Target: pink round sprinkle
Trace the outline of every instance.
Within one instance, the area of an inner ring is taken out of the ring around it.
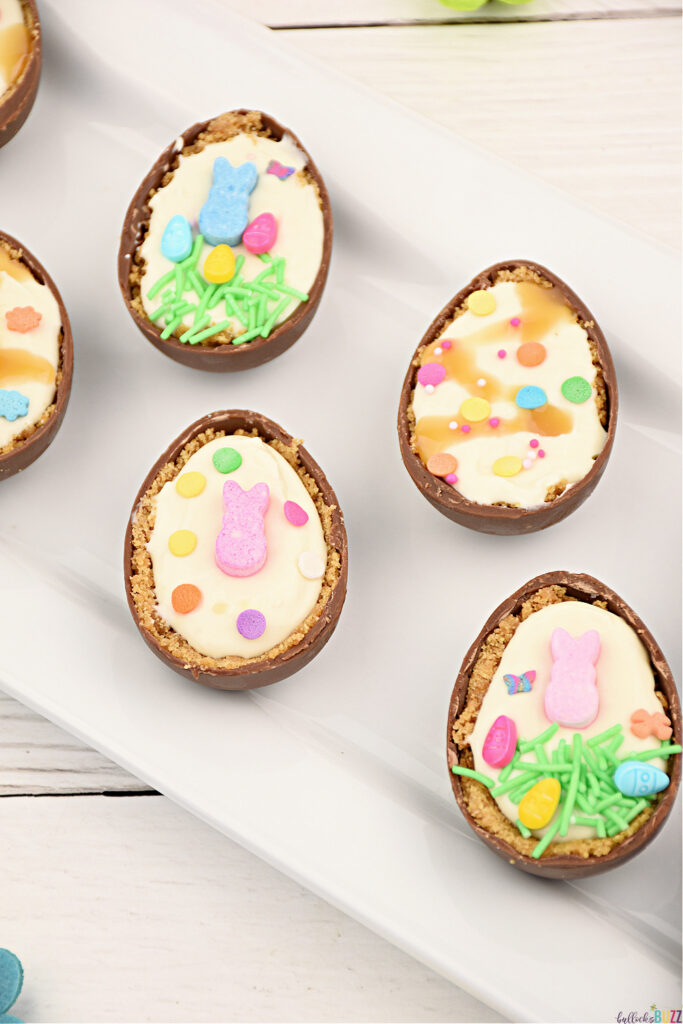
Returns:
[[[506,350],[502,349],[499,349],[497,353],[499,359],[503,359],[505,358],[507,354]]]
[[[531,448],[538,448],[540,442],[536,439],[532,439],[529,443]]]
[[[284,503],[284,513],[287,520],[293,525],[298,527],[305,525],[308,521],[309,517],[306,511],[297,503],[289,500]]]
[[[533,464],[532,460],[528,458],[525,458],[522,463],[523,467],[527,469],[531,468]]]
[[[498,417],[492,417],[489,421],[489,425],[493,428],[495,428],[499,426],[500,421]]]
[[[452,342],[450,340],[446,339],[441,342],[441,348],[445,350],[450,350],[452,346]]]
[[[521,321],[519,317],[514,317],[510,319],[510,325],[514,327],[516,327],[520,326],[521,322]]]
[[[454,473],[449,473],[445,478],[446,482],[452,485],[456,484],[458,481],[458,476]]]
[[[546,454],[544,450],[543,449],[539,449],[537,453],[538,458],[544,458]]]
[[[461,427],[461,431],[465,433],[469,433],[471,429],[470,425],[468,424],[463,424]]]
[[[435,386],[441,383],[444,379],[446,375],[446,371],[444,366],[438,363],[430,362],[432,363],[426,363],[419,368],[417,376],[418,382],[424,386],[430,385]]]
[[[457,421],[451,421],[449,424],[449,429],[452,430],[456,430],[458,429],[458,425]]]

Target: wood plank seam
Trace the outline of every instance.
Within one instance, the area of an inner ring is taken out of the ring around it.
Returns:
[[[364,21],[305,23],[282,25],[267,25],[272,31],[281,32],[310,31],[334,29],[434,27],[493,24],[520,24],[580,21],[629,20],[649,20],[667,17],[681,17],[683,10],[676,6],[649,9],[573,12],[537,15],[532,14],[503,16],[495,18],[481,16],[458,19],[401,19],[385,21]]]

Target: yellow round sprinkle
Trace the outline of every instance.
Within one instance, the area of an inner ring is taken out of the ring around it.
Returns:
[[[549,824],[554,815],[558,805],[561,793],[561,784],[556,778],[543,778],[525,793],[519,804],[519,821],[529,829],[540,829]]]
[[[179,530],[170,535],[168,543],[169,549],[174,556],[181,557],[187,556],[193,552],[197,543],[197,538],[194,532],[187,530]]]
[[[493,473],[501,477],[511,477],[516,475],[522,470],[522,460],[516,456],[505,456],[496,460],[493,465]]]
[[[224,614],[227,609],[227,605],[223,602],[218,602],[213,605],[212,611],[216,614]]]
[[[235,257],[232,248],[225,244],[218,244],[208,255],[205,262],[203,270],[204,276],[208,282],[219,284],[230,281],[234,275],[235,269]]]
[[[471,293],[467,298],[466,303],[469,310],[474,314],[480,316],[485,316],[491,314],[496,308],[496,300],[494,295],[489,291],[481,289]]]
[[[460,415],[466,420],[470,422],[479,422],[489,417],[491,410],[490,403],[485,399],[476,397],[472,397],[465,400],[460,407]]]
[[[179,495],[187,498],[191,498],[200,495],[206,486],[206,478],[201,472],[187,472],[178,477],[176,481],[176,490]]]

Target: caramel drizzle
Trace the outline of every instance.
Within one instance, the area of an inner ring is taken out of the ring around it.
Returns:
[[[520,325],[514,328],[508,321],[491,323],[472,333],[460,338],[451,336],[452,347],[436,355],[434,351],[446,339],[442,337],[426,346],[421,356],[421,363],[440,362],[446,369],[446,380],[456,381],[473,397],[514,402],[518,386],[505,385],[494,375],[486,373],[484,387],[476,383],[484,376],[476,361],[476,347],[481,344],[495,342],[505,345],[539,341],[563,323],[573,323],[575,318],[559,290],[555,287],[547,289],[530,282],[518,282],[516,288],[521,307]],[[454,445],[482,435],[507,435],[519,432],[531,432],[543,436],[556,436],[569,433],[573,426],[573,418],[569,412],[548,403],[540,408],[532,410],[520,409],[512,419],[500,421],[498,427],[492,429],[486,420],[479,423],[470,423],[470,431],[452,430],[449,424],[457,419],[457,415],[420,417],[415,426],[415,443],[421,459],[426,462],[430,457]],[[450,327],[456,329],[457,319]]]
[[[20,282],[33,279],[33,275],[27,266],[19,260],[11,256],[9,252],[4,247],[0,246],[0,272],[4,272],[14,279]]]
[[[0,348],[0,387],[4,387],[9,384],[14,384],[29,380],[50,385],[55,382],[55,370],[51,363],[43,357],[18,348]]]
[[[30,33],[25,24],[17,23],[0,30],[0,67],[8,84],[17,80],[25,68],[30,51]]]

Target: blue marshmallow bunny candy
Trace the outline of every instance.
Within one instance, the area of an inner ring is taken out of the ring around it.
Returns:
[[[227,158],[220,156],[213,161],[212,184],[207,200],[201,209],[199,217],[199,229],[205,240],[212,245],[226,244],[232,246],[239,244],[248,222],[248,199],[257,182],[258,176],[257,168],[253,162],[246,162],[238,167],[233,167]]]

